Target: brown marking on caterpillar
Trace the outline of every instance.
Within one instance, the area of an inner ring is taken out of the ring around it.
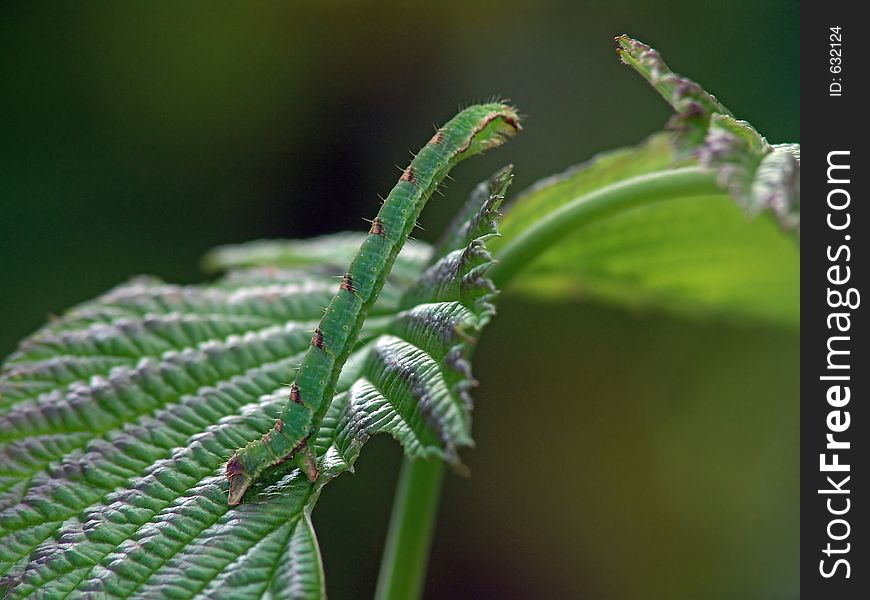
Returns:
[[[303,404],[303,402],[300,391],[296,383],[292,383],[290,390],[290,395],[289,397],[292,402],[299,404]]]
[[[284,424],[282,419],[278,418],[275,423],[274,429],[278,432],[282,432],[283,430]]]
[[[456,151],[456,156],[465,152],[470,148],[475,137],[496,119],[501,119],[516,131],[521,129],[519,122],[516,118],[510,115],[506,115],[499,112],[492,112],[482,119],[478,125],[472,130],[471,134],[463,145]]]
[[[444,140],[444,135],[442,131],[438,130],[429,141],[428,143],[432,145],[440,145]]]
[[[307,449],[308,443],[308,436],[294,446],[290,452],[276,459],[274,466],[280,465],[288,461],[293,459],[297,456],[299,452]]]
[[[353,294],[355,293],[355,289],[353,287],[353,283],[351,275],[347,272],[343,277],[339,288],[345,290]]]
[[[521,130],[521,126],[517,118],[509,115],[502,115],[501,117],[504,122],[517,131]]]
[[[301,454],[302,460],[299,466],[310,482],[315,482],[319,476],[319,472],[316,460],[308,445],[308,438],[305,438],[294,450],[294,454]]]
[[[232,477],[245,474],[245,469],[237,455],[234,455],[227,463],[225,473],[227,477]]]
[[[314,334],[311,340],[311,345],[315,346],[322,350],[324,349],[324,340],[322,332],[319,328],[314,329]]]
[[[295,458],[300,451],[304,451],[307,449],[309,437],[306,437],[294,446],[290,452],[280,457],[276,458],[272,466],[277,466]],[[316,465],[315,467],[315,473],[316,471]]]
[[[371,227],[369,233],[372,234],[383,236],[385,235],[385,232],[382,221],[379,217],[375,217],[375,218],[372,222]]]
[[[409,165],[403,172],[400,178],[400,181],[404,181],[408,182],[412,184],[416,184],[416,178],[413,167]]]

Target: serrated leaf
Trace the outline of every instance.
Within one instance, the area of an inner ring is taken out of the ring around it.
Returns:
[[[511,177],[507,172],[492,193],[474,199],[478,206],[441,259],[430,263],[431,248],[419,243],[402,257],[402,273],[374,307],[338,383],[338,393],[326,412],[314,445],[323,476],[312,484],[296,469],[277,470],[256,485],[237,509],[227,507],[227,481],[221,469],[235,449],[257,438],[275,422],[310,336],[345,267],[340,250],[360,238],[344,235],[304,242],[261,243],[221,250],[218,263],[262,265],[235,269],[212,284],[183,286],[140,277],[70,311],[32,336],[6,361],[0,380],[0,571],[7,597],[137,597],[318,598],[324,595],[323,569],[309,515],[322,489],[332,478],[351,468],[367,438],[380,433],[391,433],[412,457],[438,456],[461,468],[458,449],[471,443],[470,354],[476,337],[492,313],[493,286],[484,274],[491,261],[482,243],[494,233],[493,210]],[[299,256],[319,258],[306,264]]]
[[[499,263],[493,277],[511,289],[545,299],[584,297],[630,307],[651,307],[683,314],[758,319],[796,326],[799,318],[799,248],[782,234],[768,215],[773,215],[782,230],[799,232],[800,180],[799,146],[792,144],[772,146],[749,124],[735,119],[721,103],[698,84],[671,71],[656,50],[624,35],[616,38],[619,56],[645,78],[677,112],[669,124],[672,136],[656,135],[637,147],[611,152],[538,183],[509,205],[502,227],[503,237],[490,244]]]
[[[614,38],[618,45],[617,52],[621,60],[642,75],[675,111],[675,115],[669,124],[671,129],[678,134],[680,145],[692,148],[702,143],[708,130],[711,117],[716,114],[731,116],[731,112],[712,95],[695,82],[673,72],[663,59],[658,51],[643,43],[624,35]]]
[[[361,232],[343,232],[301,240],[261,240],[244,244],[221,246],[210,251],[202,261],[204,269],[209,272],[219,272],[237,268],[250,267],[270,267],[291,268],[308,267],[333,272],[342,270],[348,265],[365,238],[365,234]],[[430,245],[413,243],[403,247],[388,277],[388,284],[392,282],[407,283],[414,280],[420,268],[431,257]]]
[[[721,185],[753,216],[767,209],[775,216],[784,230],[799,232],[800,218],[800,153],[798,144],[772,145],[747,122],[739,120],[713,96],[695,82],[672,71],[664,61],[659,52],[641,42],[623,35],[616,38],[620,58],[644,77],[676,111],[668,126],[675,134],[677,148],[680,155],[697,157],[701,165],[717,170]]]

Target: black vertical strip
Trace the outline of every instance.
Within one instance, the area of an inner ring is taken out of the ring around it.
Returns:
[[[803,201],[801,209],[802,293],[801,412],[801,593],[804,598],[844,599],[867,598],[870,581],[870,533],[867,528],[868,492],[867,446],[870,439],[866,406],[869,371],[866,352],[868,331],[862,303],[868,264],[865,236],[870,235],[867,188],[870,169],[867,160],[867,100],[863,94],[867,70],[866,24],[858,14],[863,2],[802,2],[801,13],[801,72]]]

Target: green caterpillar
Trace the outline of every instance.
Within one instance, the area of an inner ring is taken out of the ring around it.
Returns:
[[[225,466],[229,482],[228,505],[238,505],[248,488],[266,468],[293,459],[312,482],[318,477],[317,463],[307,443],[317,430],[335,392],[335,386],[342,368],[353,348],[366,315],[376,300],[396,258],[414,226],[426,202],[454,165],[466,158],[501,144],[505,137],[513,135],[520,129],[519,118],[514,109],[499,102],[468,107],[438,130],[404,171],[373,221],[369,233],[358,251],[314,334],[289,393],[289,399],[273,428],[259,439],[238,450]]]

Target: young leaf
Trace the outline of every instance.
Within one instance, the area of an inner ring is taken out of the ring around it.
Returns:
[[[624,35],[614,38],[618,45],[617,52],[624,64],[632,67],[648,81],[653,87],[675,110],[675,114],[669,124],[670,128],[678,134],[680,145],[691,149],[702,143],[708,130],[711,118],[715,113],[731,116],[731,112],[726,108],[713,96],[692,80],[672,72],[659,53],[647,45]]]
[[[692,80],[672,72],[659,53],[645,44],[624,35],[617,37],[618,53],[623,62],[636,70],[669,102],[676,112],[669,125],[676,135],[676,146],[681,155],[692,155],[698,157],[701,165],[717,170],[720,184],[753,216],[766,209],[775,215],[784,230],[799,232],[800,203],[799,192],[800,157],[798,144],[771,145],[747,122],[738,120],[713,96]]]
[[[799,319],[799,248],[766,214],[750,220],[718,185],[716,175],[675,157],[667,137],[659,134],[636,148],[612,152],[544,181],[518,196],[508,209],[501,225],[502,236],[489,244],[499,263],[492,272],[495,282],[513,291],[548,300],[584,297],[628,307],[654,307],[683,315],[716,316],[734,319],[755,319],[796,327]]]
[[[611,152],[536,185],[515,199],[502,225],[503,237],[491,243],[499,263],[492,273],[497,284],[542,298],[589,297],[619,305],[661,308],[682,314],[761,319],[796,327],[799,315],[799,248],[782,234],[764,212],[772,214],[782,230],[799,233],[800,178],[799,145],[789,144],[772,146],[747,123],[738,120],[714,97],[694,82],[672,72],[655,49],[624,36],[616,37],[620,58],[643,75],[677,112],[669,125],[673,136],[657,135],[638,147]]]
[[[491,315],[494,288],[484,274],[491,261],[482,243],[494,232],[491,207],[499,201],[510,178],[506,173],[472,218],[481,225],[466,230],[440,260],[426,269],[432,251],[422,243],[408,258],[408,271],[417,273],[413,283],[396,282],[393,295],[380,297],[363,324],[310,445],[321,476],[313,483],[291,465],[265,474],[236,509],[227,505],[228,483],[222,469],[235,449],[260,438],[283,413],[288,385],[296,376],[310,338],[345,269],[316,264],[238,269],[212,284],[197,286],[168,285],[154,279],[137,279],[75,309],[37,332],[6,362],[0,380],[3,407],[0,411],[0,588],[10,598],[80,596],[144,597],[323,598],[323,571],[309,516],[324,485],[352,466],[368,437],[385,431],[398,439],[409,456],[439,456],[461,467],[457,449],[470,443],[469,357],[477,335]],[[292,243],[303,257],[323,252],[322,240]],[[235,256],[256,254],[250,247],[239,249]]]

